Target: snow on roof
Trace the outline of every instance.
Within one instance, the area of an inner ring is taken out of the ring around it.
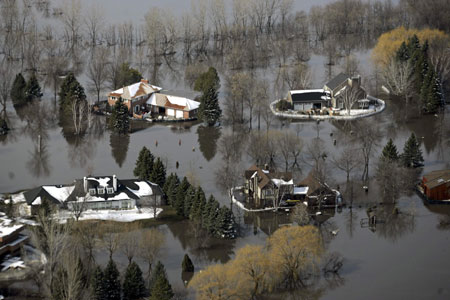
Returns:
[[[1,263],[2,268],[1,271],[2,272],[3,272],[9,269],[15,269],[19,268],[23,269],[26,267],[24,261],[23,261],[18,257],[12,257]]]
[[[291,95],[294,94],[311,93],[323,93],[325,92],[324,89],[310,89],[308,90],[292,90],[290,91]]]
[[[125,193],[123,192],[120,193],[112,197],[108,197],[106,200],[104,197],[90,196],[88,192],[85,197],[77,197],[77,201],[80,202],[86,201],[87,202],[101,202],[105,201],[122,200],[127,200],[131,198]]]
[[[121,95],[125,93],[125,89],[127,90],[130,98],[134,98],[141,87],[142,86],[144,90],[148,90],[146,92],[158,91],[162,90],[162,88],[154,85],[149,84],[145,82],[139,81],[141,82],[138,82],[111,92],[111,94],[119,94]]]
[[[93,177],[86,178],[89,180],[97,181],[101,187],[105,187],[109,186],[108,182],[112,179],[108,177],[101,177],[97,178]]]
[[[2,238],[9,235],[18,230],[22,229],[25,226],[21,224],[13,225],[13,221],[7,217],[3,215],[4,216],[0,217],[0,238]]]
[[[200,104],[201,103],[190,99],[189,99],[182,97],[167,95],[167,98],[170,103],[181,106],[184,106],[186,110],[190,111],[198,108]]]
[[[270,172],[271,171],[267,170],[262,169],[262,172],[266,174],[269,174]]]
[[[292,179],[289,181],[285,181],[282,179],[277,179],[273,178],[275,179],[271,179],[273,183],[279,187],[281,186],[279,185],[291,185],[293,184],[293,180]]]
[[[307,186],[303,187],[294,187],[293,195],[294,194],[306,195],[309,189],[309,187]]]
[[[40,196],[38,197],[33,201],[31,205],[41,205],[42,203],[41,197]]]
[[[60,187],[52,186],[43,186],[42,188],[47,191],[50,195],[56,199],[61,202],[65,202],[69,196],[73,191],[75,187],[74,185],[72,186],[64,186]]]
[[[136,181],[135,184],[138,185],[139,189],[137,190],[136,190],[129,188],[128,189],[135,194],[140,197],[152,195],[153,193],[152,187],[146,182],[144,181]]]

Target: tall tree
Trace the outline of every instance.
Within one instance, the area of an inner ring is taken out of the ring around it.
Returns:
[[[122,99],[120,98],[115,104],[113,107],[112,113],[109,120],[109,124],[111,129],[115,132],[121,134],[126,134],[129,130],[130,125],[129,120],[129,116],[128,107],[124,104]]]
[[[141,180],[150,180],[153,168],[154,161],[154,157],[150,150],[144,146],[139,153],[138,158],[136,162],[136,166],[134,170],[133,171],[134,176]]]
[[[21,73],[18,73],[15,78],[13,82],[10,94],[12,100],[14,105],[22,105],[26,103],[26,93],[25,95],[26,87],[26,82],[24,78]]]
[[[177,189],[175,202],[173,205],[177,212],[177,215],[182,216],[184,216],[184,206],[185,198],[187,191],[191,185],[190,184],[186,177],[184,177]]]
[[[236,237],[236,231],[234,217],[232,212],[228,207],[224,206],[222,206],[219,211],[218,213],[216,222],[215,227],[215,231],[217,236],[223,238],[232,239]]]
[[[209,87],[207,91],[201,96],[200,105],[198,113],[199,119],[203,120],[208,126],[212,126],[221,118],[222,111],[219,104],[218,97],[218,91],[213,88],[214,87]]]
[[[210,67],[207,71],[201,74],[196,80],[194,84],[194,90],[197,91],[201,92],[204,94],[208,92],[208,90],[212,88],[213,90],[218,91],[220,87],[220,79],[218,75],[217,71],[214,67]]]
[[[391,162],[399,160],[398,159],[398,152],[396,147],[391,138],[389,140],[385,147],[383,148],[381,157],[383,158],[381,159],[386,159]]]
[[[194,266],[192,262],[192,261],[188,255],[189,254],[185,254],[185,255],[182,262],[182,272],[194,272]]]
[[[156,161],[154,163],[153,168],[150,175],[150,181],[157,184],[161,187],[163,187],[165,183],[166,177],[166,168],[160,158],[158,157]]]
[[[144,281],[141,270],[138,265],[134,262],[130,263],[126,270],[123,286],[123,300],[128,300],[139,299],[145,295],[145,286]]]
[[[85,101],[86,97],[84,89],[71,71],[65,78],[61,85],[59,95],[60,110],[65,113],[76,113],[76,111],[73,111],[74,104],[77,104]]]
[[[172,290],[171,286],[167,278],[167,275],[163,264],[159,261],[158,261],[152,281],[152,286],[150,300],[169,300],[173,298],[174,294]]]
[[[105,292],[104,274],[100,266],[97,266],[94,271],[92,278],[91,286],[92,290],[92,296],[94,300],[104,300],[105,298],[106,290]]]
[[[36,98],[41,98],[43,95],[41,88],[37,79],[36,75],[33,73],[26,85],[25,90],[25,94],[27,101],[30,101]]]
[[[105,295],[104,299],[107,300],[120,300],[121,298],[121,290],[120,277],[119,279],[120,274],[115,263],[112,259],[110,259],[104,271],[104,283]]]
[[[401,160],[404,166],[408,168],[417,168],[423,166],[424,158],[423,160],[422,152],[420,148],[420,143],[417,139],[414,133],[410,133],[412,134],[406,142],[404,146],[403,152],[401,156]]]

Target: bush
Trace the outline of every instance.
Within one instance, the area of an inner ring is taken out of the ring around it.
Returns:
[[[276,108],[281,111],[285,111],[289,109],[292,109],[292,107],[291,103],[286,100],[281,100],[276,104]]]

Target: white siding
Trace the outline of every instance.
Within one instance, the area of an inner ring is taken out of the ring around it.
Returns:
[[[181,110],[176,110],[176,118],[183,118],[183,111]]]
[[[173,116],[174,118],[175,114],[175,110],[170,108],[168,109],[167,110],[167,115],[169,116]]]

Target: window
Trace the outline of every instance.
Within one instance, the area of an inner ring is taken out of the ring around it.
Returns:
[[[112,96],[111,98],[112,100],[116,100],[116,97]]]
[[[114,189],[109,187],[107,189],[107,194],[113,194],[114,193]]]
[[[96,194],[96,190],[94,188],[90,188],[89,191],[90,196],[95,196]]]
[[[105,194],[105,189],[103,188],[98,188],[98,194],[101,195]]]
[[[138,113],[140,109],[139,105],[136,105],[134,108],[135,113]]]

